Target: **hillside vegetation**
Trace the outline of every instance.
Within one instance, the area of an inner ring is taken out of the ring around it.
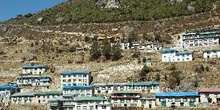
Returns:
[[[115,22],[135,20],[144,20],[144,21],[148,20],[166,18],[178,16],[189,15],[197,13],[210,11],[213,5],[212,5],[216,0],[159,0],[116,0],[117,8],[105,8],[107,1],[105,0],[69,0],[68,2],[59,4],[51,8],[42,11],[35,14],[19,15],[15,19],[11,19],[11,21],[16,21],[16,23],[23,23],[51,25],[75,23],[78,23],[85,22],[83,23],[94,22],[98,23],[103,22]]]

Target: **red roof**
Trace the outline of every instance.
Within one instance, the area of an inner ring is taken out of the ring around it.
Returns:
[[[213,92],[217,93],[215,92],[220,92],[220,88],[203,88],[198,91],[200,92],[204,92],[215,93]]]

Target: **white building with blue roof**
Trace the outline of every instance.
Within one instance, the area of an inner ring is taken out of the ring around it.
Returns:
[[[23,74],[36,75],[40,75],[45,73],[46,71],[46,66],[44,65],[35,65],[31,66],[24,66],[22,67],[23,73],[22,71]]]
[[[193,52],[185,50],[183,51],[178,51],[175,49],[166,49],[162,51],[162,62],[179,62],[192,61],[193,59]]]
[[[198,92],[157,92],[156,94],[155,92],[156,100],[156,104],[162,107],[172,107],[170,106],[177,107],[194,107],[198,105],[199,103],[199,97],[200,97]]]
[[[87,71],[76,71],[70,72],[72,71],[68,71],[60,73],[61,75],[61,88],[63,88],[65,86],[86,86],[90,85],[91,81],[91,72]]]
[[[210,46],[219,45],[219,42],[220,34],[218,29],[201,29],[203,30],[190,31],[186,32],[181,35],[180,36],[180,42],[181,47],[185,48],[188,47],[193,47],[206,46]]]
[[[20,87],[16,85],[0,85],[0,92],[3,91],[7,91],[9,94],[9,96],[15,93],[20,92]]]
[[[45,76],[31,75],[21,75],[17,77],[16,81],[18,85],[33,86],[49,86],[52,81],[51,77],[49,76]]]

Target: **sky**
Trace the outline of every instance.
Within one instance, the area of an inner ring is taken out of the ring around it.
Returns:
[[[66,0],[0,0],[0,22],[7,20],[11,18],[15,18],[18,14],[20,14],[24,15],[30,13],[35,13],[40,11],[41,10],[52,7],[57,4],[63,2],[68,1]]]

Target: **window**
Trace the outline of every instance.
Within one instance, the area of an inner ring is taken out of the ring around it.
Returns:
[[[86,75],[83,75],[83,77],[86,77]]]
[[[135,99],[132,101],[136,103],[139,101]]]
[[[78,79],[78,81],[82,81],[82,79]]]
[[[167,101],[163,98],[159,99],[160,102],[165,101]]]
[[[172,102],[173,101],[171,97],[169,100],[168,98],[168,102]]]
[[[66,80],[63,80],[63,82],[66,82]]]
[[[102,106],[102,109],[106,109],[106,106]]]
[[[175,98],[175,102],[180,102],[182,100],[179,98]]]

